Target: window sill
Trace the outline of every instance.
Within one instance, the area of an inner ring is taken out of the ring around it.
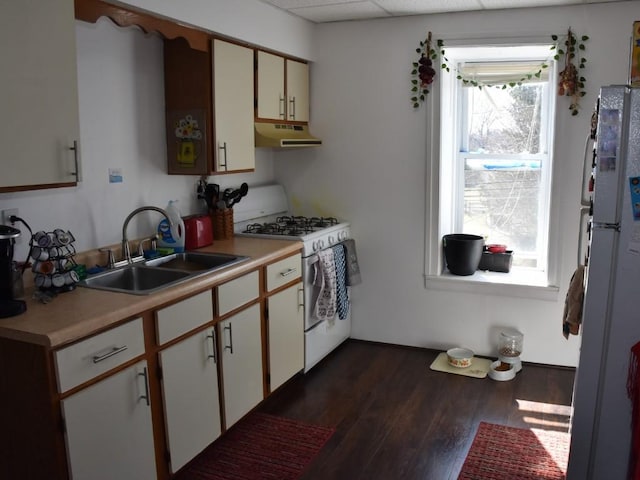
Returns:
[[[447,271],[437,276],[425,275],[425,285],[427,289],[452,291],[479,294],[515,297],[520,297],[550,301],[557,301],[559,287],[547,284],[547,275],[543,272],[534,272],[523,269],[514,269],[508,273],[484,271],[476,271],[473,275],[465,276],[454,275]]]

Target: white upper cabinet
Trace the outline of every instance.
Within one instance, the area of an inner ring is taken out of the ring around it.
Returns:
[[[309,68],[308,64],[288,59],[286,62],[287,108],[287,120],[294,121],[309,122]]]
[[[279,120],[286,120],[285,75],[284,62],[285,58],[262,51],[257,51],[258,78],[257,85],[257,115],[259,118]]]
[[[302,122],[309,122],[309,69],[308,64],[258,50],[257,55],[257,115],[259,119]]]
[[[254,103],[253,99],[254,85],[253,50],[242,46],[233,44],[216,39],[213,43],[214,97],[214,119],[216,143],[216,171],[229,171],[250,170],[255,168],[254,123]]]
[[[74,8],[74,0],[49,0],[45,1],[0,1],[0,57],[4,66],[0,69],[0,103],[4,120],[0,133],[0,164],[2,171],[0,178],[0,191],[25,190],[74,185],[77,181],[78,165],[74,143],[79,141],[79,123]]]

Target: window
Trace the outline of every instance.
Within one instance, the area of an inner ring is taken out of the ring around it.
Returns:
[[[439,117],[432,118],[434,126],[439,123],[439,148],[431,150],[431,172],[438,172],[439,181],[437,203],[437,209],[432,207],[430,224],[438,227],[438,240],[448,233],[470,233],[484,236],[487,243],[505,243],[514,253],[512,270],[541,274],[548,280],[549,239],[553,132],[555,102],[554,67],[550,45],[528,45],[530,46],[448,47],[446,51],[450,73],[442,71],[439,96]],[[435,272],[433,265],[429,273],[437,275],[445,269],[440,261]],[[482,89],[458,78],[471,79],[482,84]],[[438,139],[435,128],[432,138]],[[438,101],[436,91],[433,100]]]

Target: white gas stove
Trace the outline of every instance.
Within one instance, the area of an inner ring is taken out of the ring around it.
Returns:
[[[302,274],[305,302],[304,308],[305,336],[305,373],[341,343],[350,336],[351,326],[351,307],[346,319],[321,320],[315,317],[313,312],[320,288],[314,286],[316,253],[351,238],[350,223],[342,222],[333,217],[304,216],[294,215],[289,212],[286,194],[282,185],[269,185],[250,188],[246,197],[234,207],[234,231],[236,235],[263,238],[273,238],[303,241],[302,258]]]

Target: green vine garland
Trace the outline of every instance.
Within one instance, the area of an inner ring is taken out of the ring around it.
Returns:
[[[420,55],[417,62],[413,62],[411,74],[412,78],[411,83],[411,99],[414,108],[418,108],[422,102],[424,102],[429,91],[429,86],[435,80],[436,71],[433,67],[433,61],[437,60],[438,54],[431,44],[431,32],[428,32],[427,40],[421,41],[416,51]]]
[[[586,94],[584,89],[586,80],[583,76],[578,76],[573,61],[578,50],[582,51],[586,50],[584,43],[588,40],[589,36],[582,36],[580,43],[570,28],[567,35],[564,39],[559,39],[558,35],[551,36],[554,43],[550,49],[556,52],[553,58],[558,62],[564,55],[565,67],[559,75],[561,79],[558,85],[558,96],[572,96],[570,108],[572,115],[578,115],[579,98]],[[445,53],[444,42],[440,39],[436,40],[437,50],[432,47],[432,34],[428,32],[427,40],[421,41],[416,51],[419,55],[418,61],[412,64],[411,77],[411,101],[414,109],[419,107],[425,100],[436,73],[432,63],[441,58],[440,68],[448,72],[455,68],[449,66],[449,61]],[[464,84],[480,88],[491,87],[504,89],[521,85],[525,82],[534,78],[540,78],[544,69],[548,69],[548,64],[545,60],[537,68],[523,75],[520,79],[501,84],[486,83],[457,73],[456,78]],[[581,56],[578,68],[584,69],[586,62],[585,58]]]

